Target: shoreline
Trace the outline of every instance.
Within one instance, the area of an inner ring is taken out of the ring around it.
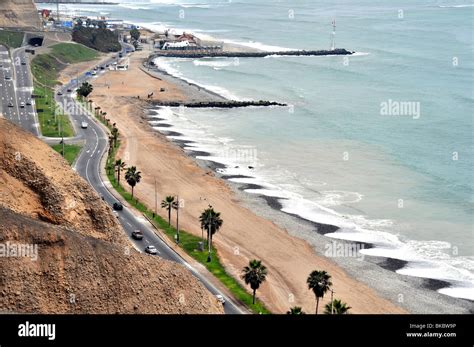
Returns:
[[[345,259],[328,258],[323,256],[324,252],[322,248],[324,244],[333,239],[329,239],[321,235],[311,242],[303,234],[295,232],[299,225],[303,225],[313,236],[315,224],[299,217],[290,215],[282,212],[279,207],[277,198],[263,198],[259,195],[246,193],[241,184],[233,182],[228,179],[222,180],[217,170],[226,166],[203,159],[195,158],[200,155],[204,157],[203,153],[192,155],[192,151],[183,150],[184,145],[193,141],[188,141],[172,140],[166,137],[163,132],[169,135],[179,136],[180,133],[172,130],[173,125],[168,125],[169,130],[159,132],[153,129],[148,122],[147,114],[142,114],[141,116],[132,117],[133,119],[127,120],[122,117],[122,121],[130,121],[130,124],[140,123],[149,130],[145,131],[156,135],[152,136],[165,141],[170,145],[162,144],[166,150],[172,151],[168,146],[175,146],[180,148],[183,158],[176,151],[173,161],[186,163],[188,158],[199,165],[204,171],[201,170],[199,175],[208,176],[216,176],[217,179],[223,181],[225,185],[231,188],[237,198],[236,203],[249,210],[249,213],[262,217],[267,221],[274,224],[294,239],[298,239],[309,245],[313,258],[319,259],[318,264],[325,263],[338,274],[338,278],[346,271],[351,280],[347,279],[343,274],[344,282],[347,283],[357,281],[362,284],[374,289],[379,297],[394,303],[399,307],[403,307],[409,311],[422,312],[418,307],[425,306],[431,309],[425,312],[443,312],[443,308],[448,313],[463,313],[466,309],[466,300],[451,298],[435,292],[432,296],[424,293],[426,285],[422,283],[428,283],[431,288],[441,285],[425,279],[415,278],[406,279],[409,277],[397,275],[394,271],[402,264],[391,261],[386,258],[375,259],[377,257],[369,257],[374,260],[371,262],[356,262],[352,259]],[[411,303],[397,303],[396,298],[401,292],[406,293],[410,292],[412,287],[398,283],[399,285],[394,288],[385,288],[384,284],[387,278],[393,282],[412,282],[417,292],[417,298],[425,298],[419,302],[415,300]],[[182,96],[187,96],[189,91],[191,98],[196,97],[196,86],[189,83],[174,76],[171,78],[162,77],[167,76],[164,72],[161,77],[149,76],[170,84],[174,80],[182,81],[176,89],[181,89]],[[219,247],[219,251],[222,255],[223,261],[226,266],[230,266],[230,271],[235,268],[235,261],[231,260],[232,256],[228,250]],[[399,310],[385,302],[384,309],[380,311],[369,309],[372,313],[403,312],[403,309]],[[148,107],[142,107],[146,113],[159,115],[156,110],[152,110]],[[361,271],[366,271],[370,266],[368,278],[360,278]],[[140,195],[140,200],[146,199],[146,196],[141,196],[143,194],[139,188],[136,193]],[[121,132],[127,133],[128,129],[124,129],[122,124],[118,123]],[[383,276],[383,280],[379,279],[381,271],[384,271],[390,275]],[[271,292],[273,297],[280,289],[274,287]],[[137,140],[136,143],[131,144],[131,148],[140,146]],[[187,227],[185,221],[183,228],[191,232],[191,227]],[[195,170],[192,170],[193,173],[189,177],[193,178],[196,174]],[[354,303],[344,298],[349,304],[353,305]],[[209,186],[209,190],[215,189],[215,186]],[[229,247],[229,240],[224,240],[228,245],[224,247]],[[274,270],[282,271],[275,265]],[[367,312],[369,311],[359,309],[358,312]],[[265,288],[265,298],[269,289]],[[154,120],[164,119],[155,116]],[[108,113],[112,118],[114,111]],[[379,301],[373,296],[374,303]],[[183,164],[186,168],[190,164]],[[287,283],[283,278],[279,280]],[[128,76],[129,79],[133,79],[133,76]],[[219,239],[218,246],[222,245]],[[203,91],[198,89],[200,95]],[[180,198],[183,192],[179,192]],[[436,302],[434,306],[429,304]],[[449,309],[457,307],[452,311]],[[386,264],[384,267],[379,264]],[[273,234],[273,236],[278,236],[278,234]],[[350,290],[346,295],[350,295]],[[285,295],[280,293],[280,297]],[[296,224],[292,223],[296,220]],[[93,98],[96,100],[97,96]],[[140,165],[135,162],[134,164]],[[350,264],[351,262],[356,264]],[[329,265],[330,263],[335,265]],[[389,270],[384,269],[389,268]]]
[[[372,287],[376,282],[377,292],[389,300],[394,300],[385,294],[384,289],[385,278],[390,280],[392,285],[398,282],[396,288],[403,288],[398,295],[413,289],[417,291],[417,297],[426,300],[425,304],[434,307],[428,310],[420,310],[420,304],[416,303],[403,304],[399,306],[407,309],[412,313],[445,313],[449,314],[474,312],[474,302],[467,299],[451,297],[437,292],[438,289],[450,287],[452,283],[442,280],[410,276],[403,276],[396,273],[396,271],[405,267],[410,262],[387,257],[365,255],[360,265],[356,269],[351,266],[351,261],[344,261],[342,266],[344,270],[354,271],[354,277]],[[248,189],[260,189],[265,187],[257,184],[241,183],[229,181],[233,178],[254,178],[246,175],[220,175],[218,169],[226,168],[226,165],[197,157],[211,156],[208,152],[184,150],[185,145],[194,141],[167,139],[171,142],[179,146],[187,156],[193,158],[202,168],[210,170],[234,189],[233,191],[243,196],[242,202],[253,198],[262,202],[261,206],[265,205],[277,214],[284,215],[307,225],[322,238],[326,238],[326,242],[333,241],[343,244],[358,245],[365,249],[374,248],[373,244],[365,242],[355,242],[342,239],[327,238],[323,235],[339,230],[337,226],[309,221],[297,215],[281,211],[282,206],[278,198],[259,194],[251,194],[244,191]],[[360,268],[365,268],[364,263],[372,267],[371,272],[375,272],[377,276],[381,274],[384,279],[378,279],[374,276],[367,276],[371,280],[364,280]],[[179,136],[184,134],[177,132],[171,132],[163,130],[156,130],[165,136]],[[267,210],[266,213],[256,213],[263,217],[279,224],[278,218],[270,217]],[[295,228],[282,222],[281,226],[288,231]],[[307,241],[309,240],[294,233],[293,236]],[[316,251],[318,256],[322,256],[323,252]],[[157,112],[153,108],[151,112]],[[451,306],[455,310],[449,310]]]

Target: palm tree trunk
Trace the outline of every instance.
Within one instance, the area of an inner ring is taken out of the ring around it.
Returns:
[[[171,213],[171,204],[168,208],[168,219],[169,225],[170,227]]]
[[[256,296],[256,289],[254,289],[253,292],[253,304],[255,304]]]
[[[320,297],[316,297],[316,309],[315,314],[318,314],[319,298]]]
[[[132,199],[133,201],[134,193],[134,187],[133,186],[131,187],[132,191]]]

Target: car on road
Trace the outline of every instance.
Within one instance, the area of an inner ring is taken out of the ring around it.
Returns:
[[[72,89],[68,88],[67,91],[67,93],[71,93],[72,91]]]
[[[27,100],[26,103],[27,106],[31,106],[32,104],[31,100]]]
[[[13,107],[14,106],[12,102],[9,102],[8,105],[8,107]]]
[[[225,305],[226,300],[225,299],[222,295],[218,294],[214,296],[216,297],[216,298],[218,302],[219,302],[223,305]]]
[[[131,234],[132,238],[136,239],[137,240],[142,240],[144,236],[142,232],[139,230],[134,230]]]
[[[145,251],[146,253],[154,255],[157,254],[157,250],[155,246],[151,245],[148,245],[145,249]]]
[[[97,75],[97,72],[96,71],[92,71],[91,74],[93,76]]]
[[[5,80],[11,80],[11,76],[7,75],[5,75]]]
[[[83,129],[87,129],[88,127],[88,123],[86,122],[81,122],[81,128]]]
[[[114,216],[117,218],[119,218],[119,215],[117,211],[113,211]]]
[[[113,205],[113,209],[117,211],[119,211],[123,210],[123,206],[122,204],[118,202],[114,202]]]
[[[21,65],[26,65],[26,61],[22,60],[21,63]]]
[[[57,94],[58,96],[62,96],[64,94],[60,91],[58,91]]]
[[[24,108],[25,107],[25,103],[24,102],[20,102],[20,108]]]

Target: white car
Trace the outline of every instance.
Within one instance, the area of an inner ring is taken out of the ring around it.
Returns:
[[[86,122],[82,122],[81,125],[82,130],[83,129],[87,129],[88,127],[88,123]]]
[[[218,294],[215,296],[218,301],[224,305],[226,301],[224,297],[222,295]]]
[[[145,251],[146,253],[154,255],[157,254],[157,250],[155,246],[151,245],[148,245],[145,249]]]
[[[20,103],[20,108],[24,108],[25,107],[25,103],[23,102]]]

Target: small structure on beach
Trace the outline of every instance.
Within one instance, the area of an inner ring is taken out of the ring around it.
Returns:
[[[161,50],[170,51],[211,51],[222,50],[223,44],[217,42],[213,42],[210,44],[206,43],[196,36],[190,33],[183,32],[182,34],[171,33],[170,30],[166,30],[163,34],[157,36],[154,40],[154,47]]]

